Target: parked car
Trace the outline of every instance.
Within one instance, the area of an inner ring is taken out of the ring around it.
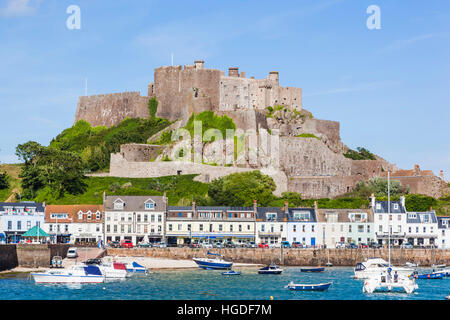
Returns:
[[[225,243],[225,247],[228,248],[235,248],[236,246],[232,241],[228,241]]]
[[[351,243],[349,244],[348,244],[347,248],[352,249],[358,249],[358,247],[355,243]]]
[[[255,242],[251,241],[250,243],[249,241],[249,248],[257,248],[258,246]]]
[[[156,243],[155,246],[156,247],[162,248],[166,248],[167,247],[166,243],[162,242],[158,242],[160,243]]]
[[[269,248],[269,245],[265,243],[259,243],[258,246],[258,248]]]
[[[339,243],[336,243],[335,247],[338,249],[344,249],[346,248],[346,244],[342,242],[337,242]]]
[[[202,248],[206,248],[209,249],[213,248],[213,245],[209,243],[202,243],[201,246]]]
[[[270,243],[269,246],[271,248],[279,248],[281,247],[281,243],[275,242],[277,243]]]
[[[367,248],[370,246],[366,245],[368,244],[362,243],[360,245],[361,248]]]
[[[406,249],[413,249],[414,247],[411,243],[407,242],[408,243],[404,243],[399,247]]]
[[[66,257],[69,258],[76,258],[78,257],[77,248],[71,247],[70,247],[67,252]]]
[[[371,242],[369,245],[370,249],[371,248],[377,249],[383,247],[377,242]]]
[[[111,241],[109,244],[110,247],[115,248],[119,248],[121,245],[119,241]]]
[[[281,244],[282,247],[285,248],[290,248],[291,246],[289,242],[290,241],[282,241]]]
[[[202,246],[197,242],[193,242],[195,243],[191,243],[191,247],[194,248],[199,248]]]
[[[224,248],[224,246],[222,242],[218,242],[214,244],[213,247],[216,248]]]
[[[303,248],[303,244],[301,242],[293,241],[291,247],[294,248]]]
[[[131,240],[122,240],[120,244],[121,247],[124,248],[133,248],[133,244]]]
[[[152,246],[151,243],[147,242],[139,242],[138,245],[138,247],[143,248],[150,248]]]

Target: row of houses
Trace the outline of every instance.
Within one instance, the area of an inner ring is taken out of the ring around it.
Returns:
[[[401,245],[407,242],[416,246],[433,246],[441,248],[450,248],[450,216],[437,216],[432,208],[426,212],[407,212],[405,204],[405,197],[401,197],[400,201],[391,201],[388,209],[388,201],[377,201],[372,195],[369,209],[330,209],[318,208],[316,203],[315,208],[290,208],[286,202],[284,207],[259,207],[256,202],[250,207],[196,206],[195,202],[190,206],[169,206],[166,196],[105,196],[103,205],[48,205],[31,202],[11,203],[0,203],[0,240],[7,242],[19,242],[22,234],[34,226],[38,226],[49,235],[52,242],[71,242],[69,243],[131,240],[135,245],[140,242],[165,242],[169,244],[185,245],[195,242],[222,242],[231,241],[235,243],[250,242],[276,244],[286,241],[301,243],[305,246],[334,248],[339,243],[353,243],[358,244],[376,242],[382,245],[386,245],[390,236],[393,245]]]

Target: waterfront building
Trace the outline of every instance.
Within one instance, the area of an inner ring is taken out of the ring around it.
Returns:
[[[415,246],[438,246],[438,222],[436,214],[433,210],[426,212],[407,212],[407,222],[406,237],[406,241]]]
[[[291,244],[294,242],[298,242],[302,243],[303,247],[313,247],[318,246],[322,243],[323,235],[322,231],[319,227],[316,212],[314,208],[288,208],[287,227],[287,240]]]
[[[35,226],[42,227],[44,223],[44,216],[45,204],[25,201],[18,203],[0,203],[0,242],[17,243],[21,240],[21,235],[30,229]]]
[[[103,239],[103,205],[48,205],[45,210],[45,220],[44,229],[50,236],[53,243],[96,243]]]
[[[134,246],[141,242],[159,242],[163,240],[164,234],[165,218],[167,207],[167,198],[164,196],[107,196],[105,193],[104,198],[104,222],[105,228],[104,237],[106,242],[114,241],[131,240]]]
[[[194,201],[192,206],[169,206],[166,223],[166,235],[168,244],[187,245],[193,243],[209,243],[213,244],[218,242],[223,243],[230,241],[235,244],[253,241],[255,241],[255,219],[256,203],[251,207],[232,207],[210,206],[196,206]]]
[[[328,248],[335,248],[339,245],[353,243],[357,245],[363,244],[368,244],[374,241],[374,223],[373,214],[370,209],[316,209],[318,224],[319,233],[323,235],[319,244]]]
[[[437,245],[439,248],[446,249],[450,249],[450,216],[439,216],[437,217],[438,225],[438,232],[437,237],[438,235]]]
[[[390,237],[392,246],[398,246],[405,242],[407,238],[408,225],[407,222],[407,214],[405,204],[405,196],[400,197],[400,201],[390,201],[390,208],[388,211],[388,201],[376,201],[375,197],[372,194],[370,204],[374,217],[375,241],[382,245],[387,245],[389,237],[389,226],[391,232]]]
[[[282,241],[287,241],[287,232],[288,208],[287,203],[283,208],[277,207],[258,207],[256,217],[256,243],[265,243],[274,246],[279,246]]]

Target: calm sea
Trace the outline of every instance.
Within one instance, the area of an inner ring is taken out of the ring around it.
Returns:
[[[28,277],[0,279],[0,300],[55,300],[59,299],[68,300],[90,300],[94,299],[107,300],[153,300],[157,299],[172,300],[183,300],[196,299],[200,300],[231,299],[243,300],[268,299],[272,296],[277,300],[367,300],[443,300],[450,292],[450,278],[431,280],[417,280],[419,287],[414,294],[396,293],[380,293],[366,294],[362,293],[363,281],[352,279],[353,273],[353,268],[333,267],[322,273],[302,273],[298,267],[286,267],[281,275],[258,275],[255,269],[243,269],[241,276],[222,276],[221,271],[209,270],[155,271],[148,275],[130,278],[123,281],[114,281],[101,284],[70,285],[48,284],[36,284]],[[334,281],[328,292],[308,292],[290,291],[284,287],[291,281],[298,283],[318,283]]]

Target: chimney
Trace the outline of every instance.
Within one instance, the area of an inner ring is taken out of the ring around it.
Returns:
[[[318,210],[318,205],[317,201],[314,201],[314,209],[317,210]]]
[[[405,196],[400,196],[400,201],[403,208],[405,208]]]
[[[431,205],[430,207],[430,211],[433,211],[433,209]]]
[[[288,201],[285,201],[284,204],[284,212],[287,213],[288,213]]]
[[[164,190],[163,195],[163,201],[167,204],[168,203],[166,194],[166,190]]]
[[[228,76],[231,77],[239,77],[239,68],[237,67],[230,67],[228,70]]]
[[[204,67],[204,61],[202,60],[198,60],[194,61],[195,68],[198,69],[203,69]]]
[[[373,208],[375,207],[375,197],[373,193],[372,193],[370,197],[370,207]]]
[[[440,170],[440,176],[441,180],[444,180],[445,182],[444,177],[444,171],[442,170]]]
[[[245,78],[245,72],[241,72],[241,73],[240,77],[243,78]]]
[[[420,168],[418,164],[415,164],[414,169],[414,175],[416,176],[420,175]]]
[[[257,211],[257,200],[253,200],[253,209],[256,214]]]
[[[46,205],[46,201],[43,202],[43,206],[45,209]]]

